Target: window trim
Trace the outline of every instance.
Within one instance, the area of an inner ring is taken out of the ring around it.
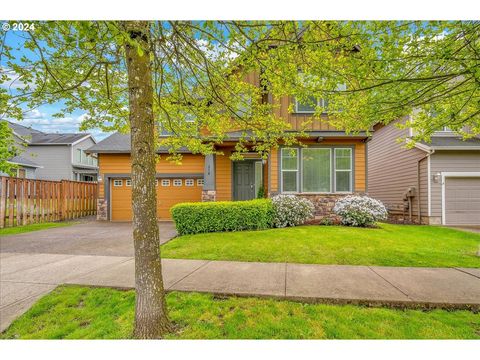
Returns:
[[[335,147],[333,152],[333,184],[334,193],[347,194],[352,193],[353,191],[353,162],[354,158],[353,149],[349,147]],[[350,150],[351,154],[350,159],[350,168],[348,169],[337,169],[336,164],[336,151],[339,150],[344,150],[346,149]],[[337,185],[336,181],[337,177],[337,172],[349,172],[350,174],[350,190],[348,191],[337,191]]]
[[[169,179],[162,179],[161,182],[161,186],[163,187],[167,187],[171,186],[171,180]]]
[[[289,191],[283,191],[283,180],[282,157],[282,149],[297,149],[297,164],[302,158],[302,153],[303,147],[283,147],[281,146],[277,156],[278,166],[278,177],[279,181],[278,188],[280,194],[304,194],[308,195],[321,194],[353,194],[355,191],[355,144],[343,145],[339,146],[331,145],[310,145],[305,148],[327,148],[331,149],[330,153],[331,169],[331,175],[330,192],[303,192],[302,168],[301,164],[297,165],[297,191],[293,192]],[[351,149],[351,175],[350,180],[351,191],[336,191],[335,164],[335,157],[334,153],[336,148],[341,149]]]
[[[113,184],[114,187],[122,187],[123,185],[123,179],[114,179]]]
[[[185,178],[185,186],[190,187],[191,187],[195,186],[195,182],[194,179],[187,178],[186,180]],[[187,183],[190,182],[190,185]]]
[[[198,180],[197,178],[196,185],[199,186],[204,186],[204,180],[203,178],[199,178]]]
[[[131,187],[132,185],[132,180],[130,179],[126,179],[126,184],[124,184],[128,187]]]
[[[180,179],[176,178],[178,179],[173,179],[173,186],[175,187],[179,187],[183,186],[183,182],[182,179]],[[180,181],[180,184],[178,185],[176,185],[176,181],[177,182]]]
[[[279,168],[280,172],[280,180],[281,192],[285,194],[295,194],[299,192],[300,184],[299,185],[300,179],[300,168],[299,159],[300,149],[296,147],[282,147],[280,150],[280,158],[279,160],[280,164]],[[290,150],[295,148],[297,152],[296,157],[297,163],[296,170],[283,170],[282,167],[282,155],[284,150]],[[283,191],[283,172],[296,172],[296,191]]]

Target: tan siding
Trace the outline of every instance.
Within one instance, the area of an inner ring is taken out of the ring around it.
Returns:
[[[480,172],[480,151],[438,151],[431,156],[431,176],[441,172]],[[441,182],[435,183],[432,180],[431,185],[431,206],[432,216],[440,217],[442,215],[441,208]]]
[[[417,188],[417,161],[427,154],[417,148],[409,149],[404,148],[404,142],[400,143],[396,140],[407,135],[407,129],[398,129],[393,123],[377,130],[373,135],[372,139],[368,144],[368,191],[371,196],[380,200],[385,203],[388,208],[393,211],[401,212],[403,207],[403,194],[409,186]],[[420,188],[421,199],[422,215],[427,215],[427,168],[426,170],[427,159],[422,161],[421,182],[421,190]],[[416,197],[413,206],[413,213],[417,214],[418,209]]]

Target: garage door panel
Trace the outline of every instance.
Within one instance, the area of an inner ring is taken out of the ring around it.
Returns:
[[[171,219],[170,210],[171,207],[178,203],[187,202],[194,202],[201,201],[202,187],[195,180],[193,186],[185,186],[185,179],[182,179],[182,186],[172,186],[173,182],[171,181],[169,186],[161,186],[161,179],[156,187],[157,197],[157,215],[159,219]],[[127,187],[125,179],[123,179],[123,186],[113,186],[113,181],[111,185],[111,219],[115,221],[131,221],[132,217],[131,198],[131,187]]]
[[[459,177],[457,178],[446,178],[445,183],[445,223],[448,225],[480,225],[480,177]]]

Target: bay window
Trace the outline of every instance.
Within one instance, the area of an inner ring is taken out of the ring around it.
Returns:
[[[310,147],[308,148],[281,148],[281,155],[280,169],[281,177],[281,192],[318,193],[347,192],[353,192],[353,148],[329,147]]]

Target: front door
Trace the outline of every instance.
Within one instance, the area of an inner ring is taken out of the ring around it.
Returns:
[[[254,161],[238,161],[234,163],[233,167],[234,191],[234,200],[250,200],[255,198],[255,172]]]

